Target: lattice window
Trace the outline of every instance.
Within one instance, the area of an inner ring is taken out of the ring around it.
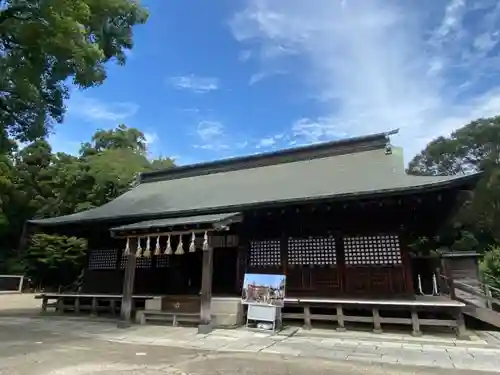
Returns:
[[[401,264],[402,262],[399,240],[398,235],[378,235],[376,236],[371,236],[349,237],[344,238],[345,260],[346,265],[394,265]]]
[[[168,268],[170,264],[170,257],[174,255],[169,255],[161,254],[163,255],[156,256],[156,267],[159,268]]]
[[[280,240],[264,240],[260,241],[250,241],[250,257],[249,262],[251,267],[266,267],[279,266],[281,265],[280,244]]]
[[[97,269],[112,269],[116,268],[118,250],[114,249],[107,249],[105,250],[92,250],[89,257],[88,265],[88,269],[94,270]]]
[[[152,258],[150,257],[141,257],[136,259],[136,268],[151,268],[152,264]],[[120,269],[124,269],[128,261],[127,257],[122,257],[120,263]]]
[[[322,266],[327,265],[336,265],[337,261],[336,256],[336,252],[335,239],[332,237],[312,237],[308,238],[303,238],[299,239],[289,238],[288,243],[288,265],[318,265]]]

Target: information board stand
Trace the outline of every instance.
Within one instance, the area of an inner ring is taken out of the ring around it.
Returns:
[[[249,322],[262,322],[271,323],[273,332],[280,328],[282,324],[282,320],[281,307],[273,305],[263,304],[258,304],[248,303],[247,318],[246,323],[246,327],[249,328]]]

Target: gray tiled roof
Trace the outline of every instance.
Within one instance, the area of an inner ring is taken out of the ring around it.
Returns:
[[[383,148],[367,151],[244,169],[221,172],[143,183],[105,205],[87,211],[60,217],[31,221],[41,225],[53,225],[86,221],[115,219],[119,218],[142,219],[157,217],[166,217],[239,211],[259,204],[282,203],[312,199],[333,198],[380,193],[400,192],[410,189],[423,189],[444,186],[454,183],[464,183],[474,177],[468,176],[453,176],[431,177],[405,175],[399,151],[387,156]]]
[[[233,219],[241,214],[239,213],[229,213],[227,214],[223,214],[201,215],[195,216],[170,218],[144,221],[112,228],[111,231],[130,231],[148,229],[156,229],[175,226],[178,225],[201,224],[211,224],[218,223]]]

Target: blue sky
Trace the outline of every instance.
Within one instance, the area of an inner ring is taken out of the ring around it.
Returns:
[[[81,92],[74,91],[68,103],[68,111],[64,124],[56,126],[51,140],[55,150],[73,153],[99,128],[112,128],[120,123],[139,128],[147,135],[151,156],[170,156],[183,164],[266,151],[400,128],[400,134],[392,142],[404,147],[407,161],[437,135],[444,135],[478,117],[500,114],[499,46],[500,36],[500,2],[493,0],[321,0],[220,0],[216,1],[182,0],[142,0],[152,15],[148,23],[135,29],[135,44],[125,67],[110,65],[108,78],[102,86]]]
[[[278,289],[281,282],[286,277],[284,275],[264,274],[245,274],[244,283],[244,288],[248,286],[248,284],[252,283],[256,283],[258,285],[272,286]]]

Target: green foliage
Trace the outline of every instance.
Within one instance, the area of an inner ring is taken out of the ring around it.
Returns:
[[[489,285],[493,286],[496,288],[500,289],[500,246],[491,246],[489,250],[484,256],[480,264],[480,268],[484,282]]]
[[[73,281],[80,271],[87,249],[87,244],[86,240],[81,238],[61,236],[39,233],[32,236],[30,242],[23,259],[26,274],[37,284],[43,281],[45,285],[67,285]]]
[[[472,195],[458,212],[441,236],[448,239],[452,238],[456,241],[448,244],[452,249],[463,250],[484,249],[490,244],[500,244],[500,116],[490,118],[476,120],[456,131],[449,137],[440,137],[430,142],[426,148],[409,163],[408,173],[418,175],[454,175],[482,171],[483,176]]]
[[[26,267],[39,280],[43,279],[44,283],[56,283],[57,279],[66,280],[77,271],[71,268],[69,274],[53,271],[53,265],[61,261],[54,252],[62,253],[68,262],[71,254],[67,251],[68,244],[67,240],[48,237],[36,237],[30,248],[30,255],[18,251],[20,237],[26,220],[36,217],[48,217],[69,214],[102,205],[122,194],[131,188],[138,172],[174,167],[172,159],[162,158],[150,161],[146,156],[147,150],[144,135],[136,129],[120,125],[115,129],[96,132],[91,141],[82,145],[82,152],[78,157],[62,153],[53,153],[49,144],[43,139],[32,142],[19,151],[14,151],[0,156],[0,226],[0,272],[18,272]],[[46,255],[41,249],[47,244],[48,238],[52,241]]]
[[[53,122],[62,122],[65,110],[64,102],[69,96],[68,84],[83,89],[102,84],[106,78],[106,65],[110,60],[123,65],[126,61],[126,52],[133,47],[133,26],[147,22],[148,12],[135,0],[0,0],[0,272],[28,267],[29,272],[36,273],[39,279],[53,277],[56,268],[77,265],[76,256],[80,248],[79,240],[59,237],[34,237],[27,254],[19,253],[20,239],[25,221],[34,217],[46,217],[69,214],[105,203],[129,189],[136,173],[157,168],[159,164],[166,165],[167,161],[151,162],[147,159],[146,140],[140,131],[121,125],[116,129],[98,131],[89,143],[83,144],[80,156],[74,156],[61,153],[54,154],[46,138]],[[18,151],[17,141],[23,142],[25,147]]]
[[[101,84],[106,78],[105,63],[112,59],[123,65],[126,59],[125,51],[133,47],[132,27],[146,22],[148,14],[135,0],[0,0],[0,123],[2,127],[0,134],[0,144],[11,136],[23,141],[33,141],[46,135],[51,121],[61,122],[65,111],[64,100],[69,96],[67,83],[71,80],[74,85],[81,88],[87,88]]]

